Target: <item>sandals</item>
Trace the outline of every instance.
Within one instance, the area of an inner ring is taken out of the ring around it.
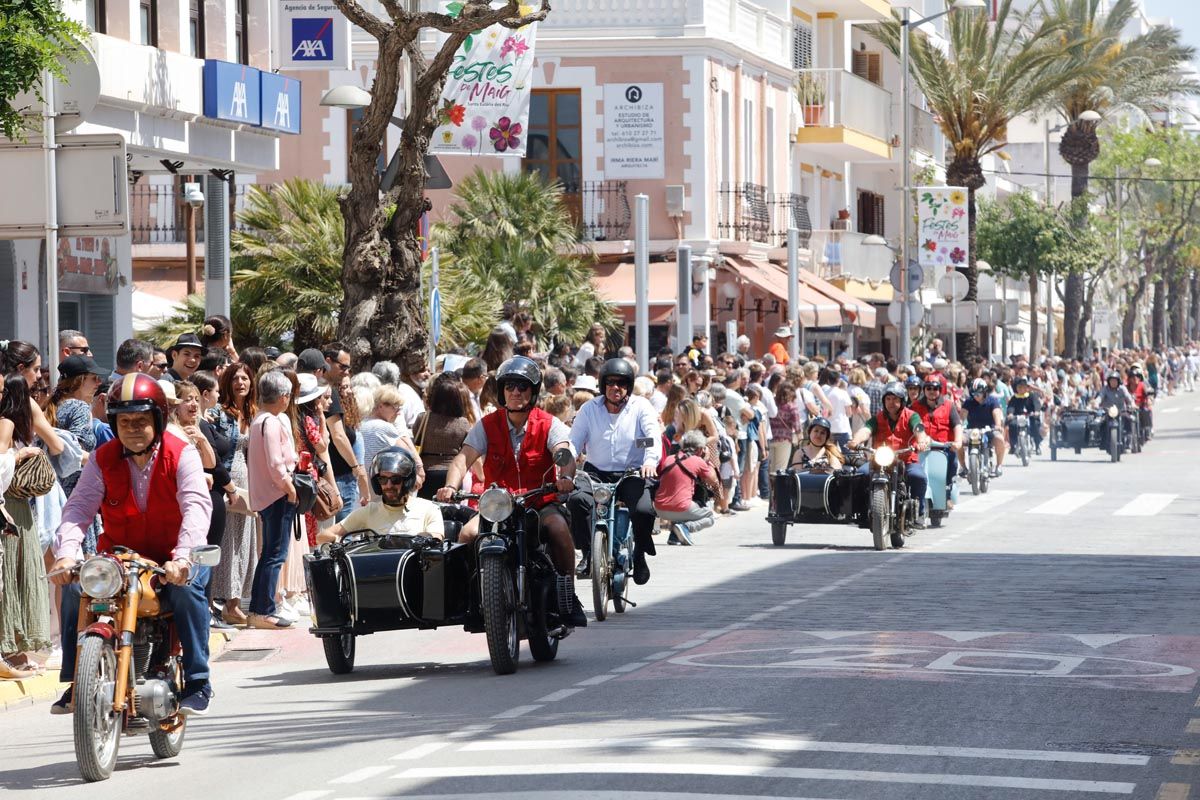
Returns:
[[[27,666],[19,666],[12,664],[5,659],[0,659],[0,679],[20,680],[34,677],[41,671],[40,667],[31,663]]]
[[[292,626],[292,622],[274,615],[265,615],[254,613],[248,615],[247,627],[255,629],[276,630],[288,629]]]

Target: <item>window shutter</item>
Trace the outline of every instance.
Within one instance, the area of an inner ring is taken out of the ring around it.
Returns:
[[[84,294],[82,297],[84,309],[83,319],[86,327],[87,337],[97,363],[106,365],[114,363],[115,355],[115,328],[114,297],[110,295],[100,295]]]
[[[876,85],[882,85],[882,69],[881,52],[853,51],[851,70],[855,75]]]
[[[793,25],[792,58],[793,69],[811,69],[813,65],[812,51],[813,47],[813,34],[810,26],[797,23]]]

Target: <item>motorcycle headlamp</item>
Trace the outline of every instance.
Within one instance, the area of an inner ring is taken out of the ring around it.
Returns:
[[[123,586],[124,571],[119,563],[107,557],[101,556],[93,556],[84,562],[79,571],[79,580],[82,592],[87,596],[98,599],[104,599],[112,597],[118,593]]]
[[[891,466],[894,462],[896,457],[895,451],[891,448],[886,446],[881,446],[874,452],[874,459],[877,466],[884,468]]]
[[[504,521],[513,513],[514,503],[510,494],[504,489],[494,487],[485,491],[480,498],[478,508],[480,516],[485,520],[492,523],[498,523]]]
[[[1115,418],[1119,415],[1119,411],[1117,406],[1113,405],[1108,408],[1107,413],[1110,418]]]
[[[980,444],[982,440],[982,432],[976,429],[970,431],[970,439],[969,439],[972,444]]]
[[[612,491],[606,487],[599,487],[594,490],[593,495],[596,506],[606,506],[612,498]]]

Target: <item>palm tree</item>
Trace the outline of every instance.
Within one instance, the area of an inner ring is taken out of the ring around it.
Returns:
[[[275,340],[293,333],[296,350],[335,339],[344,290],[341,283],[345,228],[338,202],[338,189],[313,181],[293,178],[268,190],[252,187],[247,195],[245,208],[237,216],[240,227],[232,232],[234,318],[243,317],[260,338]]]
[[[581,342],[594,321],[611,327],[614,319],[613,308],[598,295],[592,283],[592,269],[580,251],[576,226],[562,200],[561,185],[546,183],[538,173],[505,174],[476,171],[458,184],[451,222],[436,224],[432,235],[441,255],[439,280],[443,305],[443,336],[446,343],[460,346],[483,342],[499,320],[505,303],[517,303],[532,316],[535,332],[546,346],[558,341]]]
[[[948,184],[968,188],[970,260],[964,271],[969,283],[967,300],[976,300],[977,270],[973,260],[976,250],[976,192],[986,184],[981,158],[995,152],[1003,159],[1009,121],[1041,104],[1077,68],[1061,56],[1073,43],[1060,39],[1057,27],[1046,19],[1034,27],[1012,10],[1012,0],[1003,0],[993,24],[985,13],[953,13],[946,18],[947,53],[922,36],[913,33],[909,50],[912,77],[925,98],[952,150],[946,172]],[[895,56],[900,54],[900,24],[895,21],[871,27],[872,31]],[[973,332],[959,335],[958,352],[963,359],[978,353],[977,336]]]
[[[194,294],[186,297],[182,308],[178,309],[171,315],[145,329],[135,330],[137,337],[149,342],[162,349],[166,349],[172,346],[180,335],[186,333],[196,334],[203,325],[207,315],[203,295]],[[236,323],[235,331],[239,330]]]
[[[1180,30],[1157,25],[1145,33],[1124,41],[1123,33],[1139,12],[1136,0],[1116,0],[1105,14],[1100,0],[1043,0],[1045,17],[1069,40],[1080,43],[1070,54],[1075,63],[1074,77],[1062,83],[1049,99],[1048,105],[1068,121],[1059,146],[1059,152],[1072,169],[1071,194],[1078,228],[1087,224],[1088,209],[1085,201],[1077,200],[1087,195],[1090,165],[1101,152],[1097,132],[1098,121],[1080,119],[1089,109],[1103,116],[1132,113],[1143,118],[1153,111],[1160,110],[1175,94],[1196,93],[1200,86],[1180,74],[1179,68],[1195,56],[1194,48],[1182,44]],[[1067,275],[1064,314],[1065,355],[1072,358],[1084,350],[1083,336],[1091,309],[1085,305],[1083,274]]]

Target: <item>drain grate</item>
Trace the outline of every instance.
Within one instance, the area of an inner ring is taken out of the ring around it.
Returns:
[[[278,648],[244,648],[242,649],[232,649],[227,651],[214,660],[218,661],[259,661],[264,660],[279,652]]]

